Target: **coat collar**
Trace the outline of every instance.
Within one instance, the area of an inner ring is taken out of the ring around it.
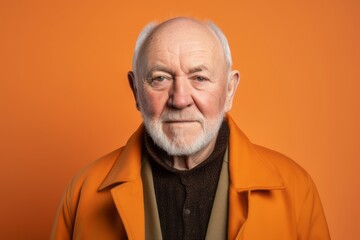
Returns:
[[[230,130],[229,147],[229,164],[231,185],[238,191],[259,190],[281,189],[285,188],[283,181],[276,167],[262,155],[259,152],[256,146],[249,141],[249,140],[239,128],[228,114],[227,118]],[[144,129],[142,124],[130,138],[121,153],[110,172],[98,190],[100,191],[112,185],[135,180],[141,177],[141,161],[142,141]]]
[[[106,188],[114,185],[139,179],[141,176],[141,161],[142,143],[144,128],[142,124],[131,137],[130,137],[111,170],[103,182],[99,189],[101,191]]]
[[[258,150],[262,148],[251,143],[241,130],[237,126],[230,116],[227,115],[228,122],[230,130],[229,147],[229,158],[230,184],[239,192],[253,190],[267,190],[284,189],[285,186],[279,173],[275,166]]]

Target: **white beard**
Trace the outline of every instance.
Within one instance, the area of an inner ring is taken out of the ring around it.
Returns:
[[[218,116],[212,119],[206,119],[199,113],[194,113],[192,112],[188,113],[177,111],[170,110],[172,111],[166,110],[159,119],[153,119],[145,113],[142,112],[142,116],[144,121],[145,128],[155,143],[157,145],[164,150],[171,156],[187,156],[192,155],[198,152],[205,147],[217,136],[225,115],[225,112],[221,112]],[[184,139],[184,129],[175,129],[171,131],[172,139],[169,139],[164,132],[162,126],[163,126],[163,122],[171,120],[189,120],[189,119],[198,121],[202,126],[202,130],[199,136],[195,136],[194,140],[189,142]]]

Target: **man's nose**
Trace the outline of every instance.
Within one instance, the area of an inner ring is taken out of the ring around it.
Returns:
[[[193,101],[191,93],[191,87],[187,79],[175,79],[171,88],[169,92],[168,106],[172,108],[181,109],[185,108],[192,105]]]

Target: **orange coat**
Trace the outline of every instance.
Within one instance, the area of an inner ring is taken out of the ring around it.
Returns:
[[[228,121],[230,129],[229,150],[229,201],[228,224],[228,239],[249,240],[289,240],[293,239],[306,240],[318,239],[323,240],[330,239],[329,233],[322,207],[315,185],[308,174],[294,162],[281,154],[253,144],[249,141],[232,120],[229,116]],[[91,164],[75,177],[64,193],[53,228],[51,239],[125,239],[140,240],[145,239],[145,230],[143,190],[141,175],[141,141],[144,127],[140,127],[132,136],[124,147],[114,151]]]

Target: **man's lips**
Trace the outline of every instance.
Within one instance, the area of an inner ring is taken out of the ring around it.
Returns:
[[[167,120],[163,122],[168,123],[170,124],[173,123],[189,123],[200,122],[197,120]]]

